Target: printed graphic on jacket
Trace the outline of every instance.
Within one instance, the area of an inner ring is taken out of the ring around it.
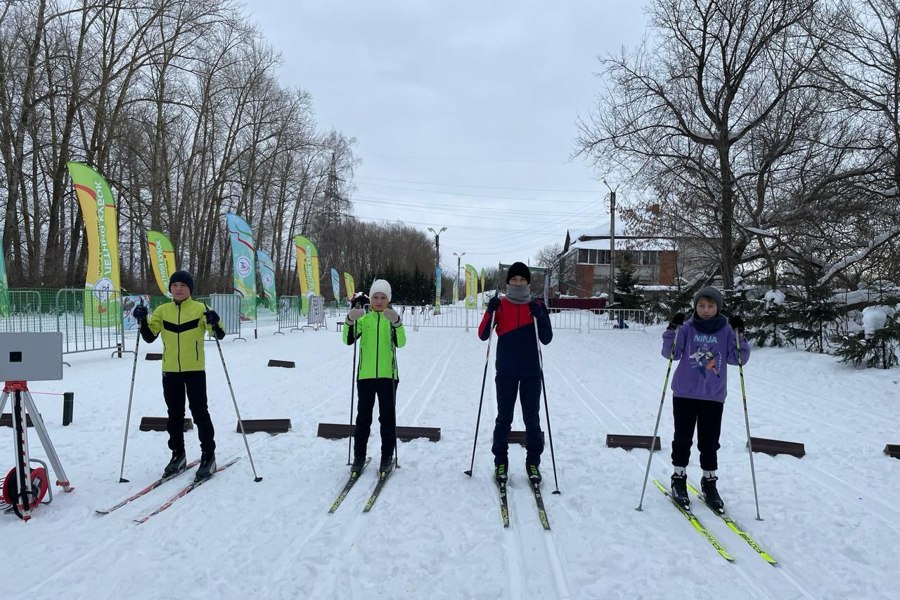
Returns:
[[[698,350],[689,356],[691,360],[692,367],[697,370],[704,379],[708,379],[709,373],[713,373],[716,378],[720,378],[719,367],[721,363],[721,354],[713,352],[711,347],[702,343]]]

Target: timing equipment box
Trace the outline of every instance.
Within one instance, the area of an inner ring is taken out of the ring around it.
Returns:
[[[63,378],[62,332],[45,332],[43,333],[0,333],[0,381],[36,381],[59,380]]]

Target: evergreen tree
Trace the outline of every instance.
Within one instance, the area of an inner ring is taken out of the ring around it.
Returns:
[[[787,341],[796,345],[802,344],[806,350],[824,353],[830,334],[829,329],[834,329],[841,314],[841,308],[839,304],[831,300],[831,292],[827,288],[819,287],[807,288],[807,296],[805,301],[790,303],[786,305],[784,314],[785,326],[785,337]]]
[[[836,352],[843,362],[848,362],[857,367],[864,366],[868,368],[880,367],[886,369],[898,364],[898,349],[900,349],[900,325],[896,314],[890,318],[884,328],[877,329],[872,335],[867,335],[863,332],[853,332],[838,336],[834,340],[838,345]]]
[[[616,288],[615,297],[617,308],[630,309],[635,309],[640,308],[644,300],[642,295],[636,291],[635,287],[638,283],[635,277],[635,266],[632,264],[630,252],[625,256],[616,278]]]

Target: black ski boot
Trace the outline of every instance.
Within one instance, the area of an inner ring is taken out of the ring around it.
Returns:
[[[679,504],[686,508],[690,508],[690,500],[687,489],[687,478],[686,474],[673,474],[671,478],[671,494],[673,499]]]
[[[186,468],[186,458],[184,450],[176,450],[172,452],[172,456],[169,462],[164,469],[163,477],[170,477],[177,474]]]
[[[506,483],[508,480],[508,464],[503,463],[495,466],[495,480],[498,484],[501,483]]]
[[[526,469],[529,480],[533,483],[541,484],[542,477],[537,464],[533,463],[526,464]]]
[[[216,472],[216,461],[214,452],[202,452],[200,464],[194,480],[199,481],[210,478]]]
[[[359,476],[363,470],[366,461],[365,457],[355,457],[350,469],[351,475]]]
[[[701,490],[707,504],[714,510],[720,512],[724,512],[724,502],[720,496],[716,488],[717,478],[716,476],[710,477],[703,476],[701,479]]]
[[[388,474],[392,471],[393,467],[393,462],[392,457],[383,457],[380,463],[379,470],[380,474]]]

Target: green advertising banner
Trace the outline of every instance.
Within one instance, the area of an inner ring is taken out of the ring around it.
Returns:
[[[168,289],[168,284],[171,274],[176,271],[176,262],[173,245],[167,237],[159,231],[148,230],[147,236],[152,269],[156,281],[159,288],[164,295],[171,298],[171,295]]]
[[[9,308],[9,303],[8,282],[4,254],[2,244],[0,244],[0,317],[8,317],[10,313]]]
[[[352,298],[355,294],[355,282],[353,277],[349,272],[344,272],[344,278],[348,301],[353,299]]]
[[[273,312],[277,312],[277,308],[276,281],[274,264],[269,254],[260,250],[256,251],[257,256],[258,268],[263,287],[263,291],[268,301],[268,306]]]
[[[473,309],[477,307],[478,279],[478,274],[474,266],[467,264],[465,267],[465,277],[466,287],[465,308],[469,309]]]
[[[241,315],[247,319],[256,320],[257,316],[256,305],[256,279],[254,239],[250,227],[245,220],[233,213],[226,213],[226,219],[232,248],[234,291],[241,296]]]
[[[482,308],[486,306],[485,293],[485,279],[486,273],[483,267],[480,273],[480,282],[481,294],[480,305]]]
[[[309,299],[310,295],[320,296],[319,267],[319,260],[317,248],[313,242],[304,236],[296,235],[293,240],[296,252],[297,270],[301,292],[301,311],[303,315],[309,313]]]
[[[120,278],[117,235],[118,229],[114,197],[107,182],[98,172],[87,165],[75,162],[68,162],[67,167],[75,188],[84,223],[88,249],[84,302],[85,325],[93,327],[113,327],[121,313],[120,290]]]

